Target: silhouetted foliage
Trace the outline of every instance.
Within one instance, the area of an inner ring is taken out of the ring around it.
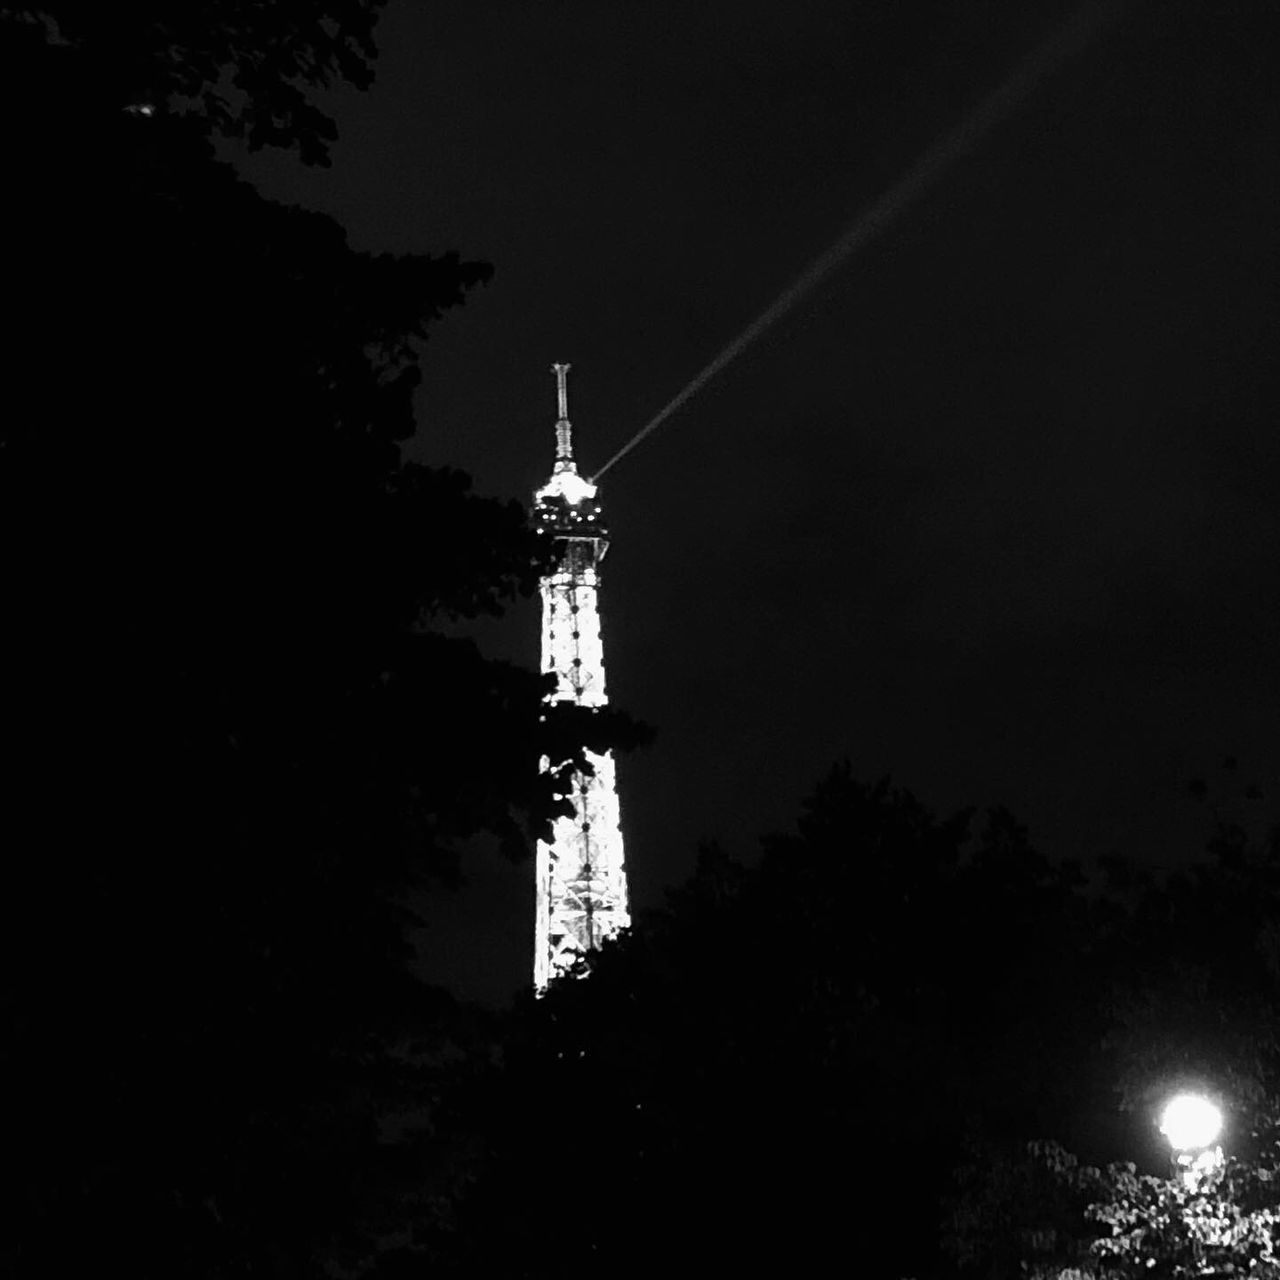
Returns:
[[[1218,808],[1206,859],[1183,869],[1162,873],[1112,861],[1107,880],[1118,913],[1112,918],[1112,971],[1098,996],[1107,1018],[1106,1042],[1120,1106],[1142,1121],[1143,1138],[1129,1159],[1096,1164],[1080,1160],[1055,1141],[988,1152],[964,1168],[951,1222],[952,1249],[968,1270],[985,1276],[1056,1275],[1064,1269],[1114,1275],[1273,1274],[1280,1191],[1277,1187],[1274,1098],[1280,1085],[1280,968],[1275,947],[1280,910],[1280,831],[1273,830],[1256,843]],[[1186,1087],[1210,1091],[1226,1110],[1226,1166],[1192,1191],[1168,1176],[1168,1151],[1154,1135],[1155,1119],[1164,1100]],[[1059,1133],[1048,1127],[1034,1137]]]
[[[143,109],[160,114],[179,113],[226,137],[244,138],[251,147],[296,147],[306,163],[327,163],[328,144],[337,138],[335,124],[307,97],[307,91],[342,81],[363,89],[373,83],[374,27],[386,0],[310,0],[265,4],[249,0],[207,0],[201,4],[176,5],[160,0],[124,0],[108,5],[91,0],[43,0],[39,3],[0,5],[0,16],[35,28],[75,54],[83,93],[89,110],[104,113]]]
[[[1021,1156],[973,1179],[982,1192],[970,1200],[960,1255],[962,1262],[986,1261],[986,1274],[1031,1276],[1035,1280],[1086,1278],[1179,1280],[1190,1277],[1249,1276],[1269,1280],[1280,1274],[1280,1151],[1276,1142],[1274,1120],[1269,1118],[1241,1144],[1249,1154],[1229,1156],[1190,1183],[1181,1176],[1140,1173],[1132,1160],[1099,1167],[1085,1164],[1054,1142],[1032,1142]]]
[[[420,1066],[466,1038],[450,1002],[409,977],[405,897],[424,878],[453,875],[461,841],[486,832],[520,856],[561,807],[557,778],[537,768],[631,734],[622,717],[543,708],[544,678],[483,657],[471,642],[432,632],[432,622],[494,613],[536,583],[541,551],[518,505],[475,497],[464,475],[402,464],[397,444],[412,432],[417,363],[428,326],[490,273],[481,263],[354,254],[330,219],[266,202],[212,156],[217,132],[318,153],[328,127],[298,94],[334,73],[362,82],[374,4],[334,3],[8,7],[0,24],[0,84],[10,167],[5,412],[0,483],[6,542],[5,777],[5,1067],[15,1122],[7,1149],[21,1188],[0,1253],[10,1274],[67,1276],[124,1266],[132,1276],[313,1275],[335,1260],[354,1267],[398,1228],[406,1177],[424,1186],[415,1154],[393,1136],[424,1125],[432,1089]]]
[[[549,1275],[562,1264],[547,1240],[546,1198],[590,1187],[590,1211],[573,1223],[574,1248],[624,1274],[749,1268],[791,1274],[853,1251],[864,1274],[924,1275],[938,1272],[943,1197],[954,1165],[974,1141],[1007,1141],[1087,1105],[1100,1087],[1078,1045],[1098,1045],[1103,1029],[1090,990],[1098,907],[1081,892],[1077,872],[1045,863],[1006,813],[993,813],[973,836],[969,814],[939,821],[908,793],[856,783],[845,768],[832,773],[807,803],[795,833],[767,839],[760,865],[748,868],[708,846],[691,881],[618,945],[603,950],[586,981],[561,983],[526,1014],[497,1067],[474,1078],[459,1104],[459,1130],[481,1131],[474,1188],[460,1204],[454,1232],[427,1233],[423,1254],[477,1274]]]
[[[1133,1165],[1111,1167],[1101,1176],[1101,1185],[1086,1214],[1100,1229],[1091,1251],[1092,1271],[1126,1280],[1142,1276],[1168,1280],[1196,1277],[1245,1275],[1267,1280],[1280,1276],[1280,1150],[1273,1121],[1260,1148],[1251,1158],[1230,1157],[1190,1185],[1180,1179],[1138,1174]]]
[[[1123,1262],[1096,1249],[1116,1213],[1158,1213],[1165,1180],[1114,1160],[1168,1161],[1151,1140],[1154,1122],[1138,1083],[1167,1085],[1188,1055],[1201,1064],[1184,1010],[1183,968],[1199,955],[1216,983],[1255,969],[1223,1012],[1217,1067],[1238,1048],[1246,1064],[1269,1052],[1271,1027],[1255,1017],[1261,976],[1255,939],[1223,936],[1235,923],[1276,919],[1266,857],[1246,872],[1217,855],[1178,876],[1131,873],[1117,889],[1040,858],[1007,812],[938,819],[908,793],[860,783],[837,768],[807,800],[794,833],[767,838],[759,864],[748,867],[707,845],[692,880],[594,962],[588,980],[564,982],[518,1016],[495,1063],[466,1069],[448,1098],[463,1190],[454,1208],[417,1233],[418,1258],[452,1274],[552,1275],[564,1262],[548,1233],[547,1200],[582,1195],[571,1248],[623,1275],[731,1270],[793,1274],[846,1257],[861,1275],[1007,1277],[1145,1267],[1145,1253]],[[1099,1163],[1082,1163],[1045,1135],[1057,1135]],[[1135,1006],[1134,989],[1161,994]]]

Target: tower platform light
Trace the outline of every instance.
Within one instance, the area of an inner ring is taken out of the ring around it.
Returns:
[[[593,773],[574,772],[571,784],[572,815],[555,820],[551,843],[539,842],[537,850],[534,984],[536,993],[543,993],[551,981],[571,971],[581,958],[629,924],[628,897],[613,756],[586,752]],[[568,364],[554,364],[558,397],[555,461],[550,479],[534,493],[534,520],[537,531],[553,540],[554,566],[540,581],[542,608],[542,671],[556,675],[556,686],[548,700],[593,708],[607,703],[599,607],[600,566],[609,544],[595,485],[579,474],[574,460],[567,400]]]

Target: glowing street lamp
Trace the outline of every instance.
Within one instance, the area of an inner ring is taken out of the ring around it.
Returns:
[[[1184,1093],[1171,1098],[1162,1111],[1159,1128],[1171,1145],[1175,1166],[1185,1186],[1194,1192],[1201,1177],[1221,1165],[1223,1158],[1222,1150],[1217,1141],[1222,1131],[1223,1119],[1220,1108],[1202,1094]]]

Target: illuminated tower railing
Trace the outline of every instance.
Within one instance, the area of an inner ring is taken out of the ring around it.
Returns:
[[[550,981],[571,969],[579,957],[594,949],[629,923],[626,879],[613,754],[586,753],[594,773],[575,772],[571,780],[573,815],[556,819],[551,843],[538,843],[534,979],[536,992],[543,992]],[[554,540],[555,566],[541,581],[542,615],[542,671],[556,675],[556,687],[549,700],[601,707],[607,700],[598,602],[599,566],[609,545],[595,486],[578,473],[573,457],[567,406],[567,364],[556,364],[559,415],[556,425],[556,455],[551,479],[534,494],[534,520],[539,531]]]

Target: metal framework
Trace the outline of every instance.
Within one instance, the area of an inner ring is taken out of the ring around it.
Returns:
[[[613,754],[586,753],[593,773],[575,771],[571,779],[573,815],[556,819],[551,843],[538,843],[534,975],[535,990],[541,995],[551,981],[571,971],[585,955],[629,925],[628,898]],[[579,475],[573,457],[566,382],[569,364],[554,364],[558,394],[557,448],[551,479],[534,494],[534,517],[537,530],[554,540],[555,568],[541,579],[542,617],[542,671],[556,675],[556,687],[548,700],[598,708],[607,702],[598,600],[599,566],[609,546],[595,485]]]

